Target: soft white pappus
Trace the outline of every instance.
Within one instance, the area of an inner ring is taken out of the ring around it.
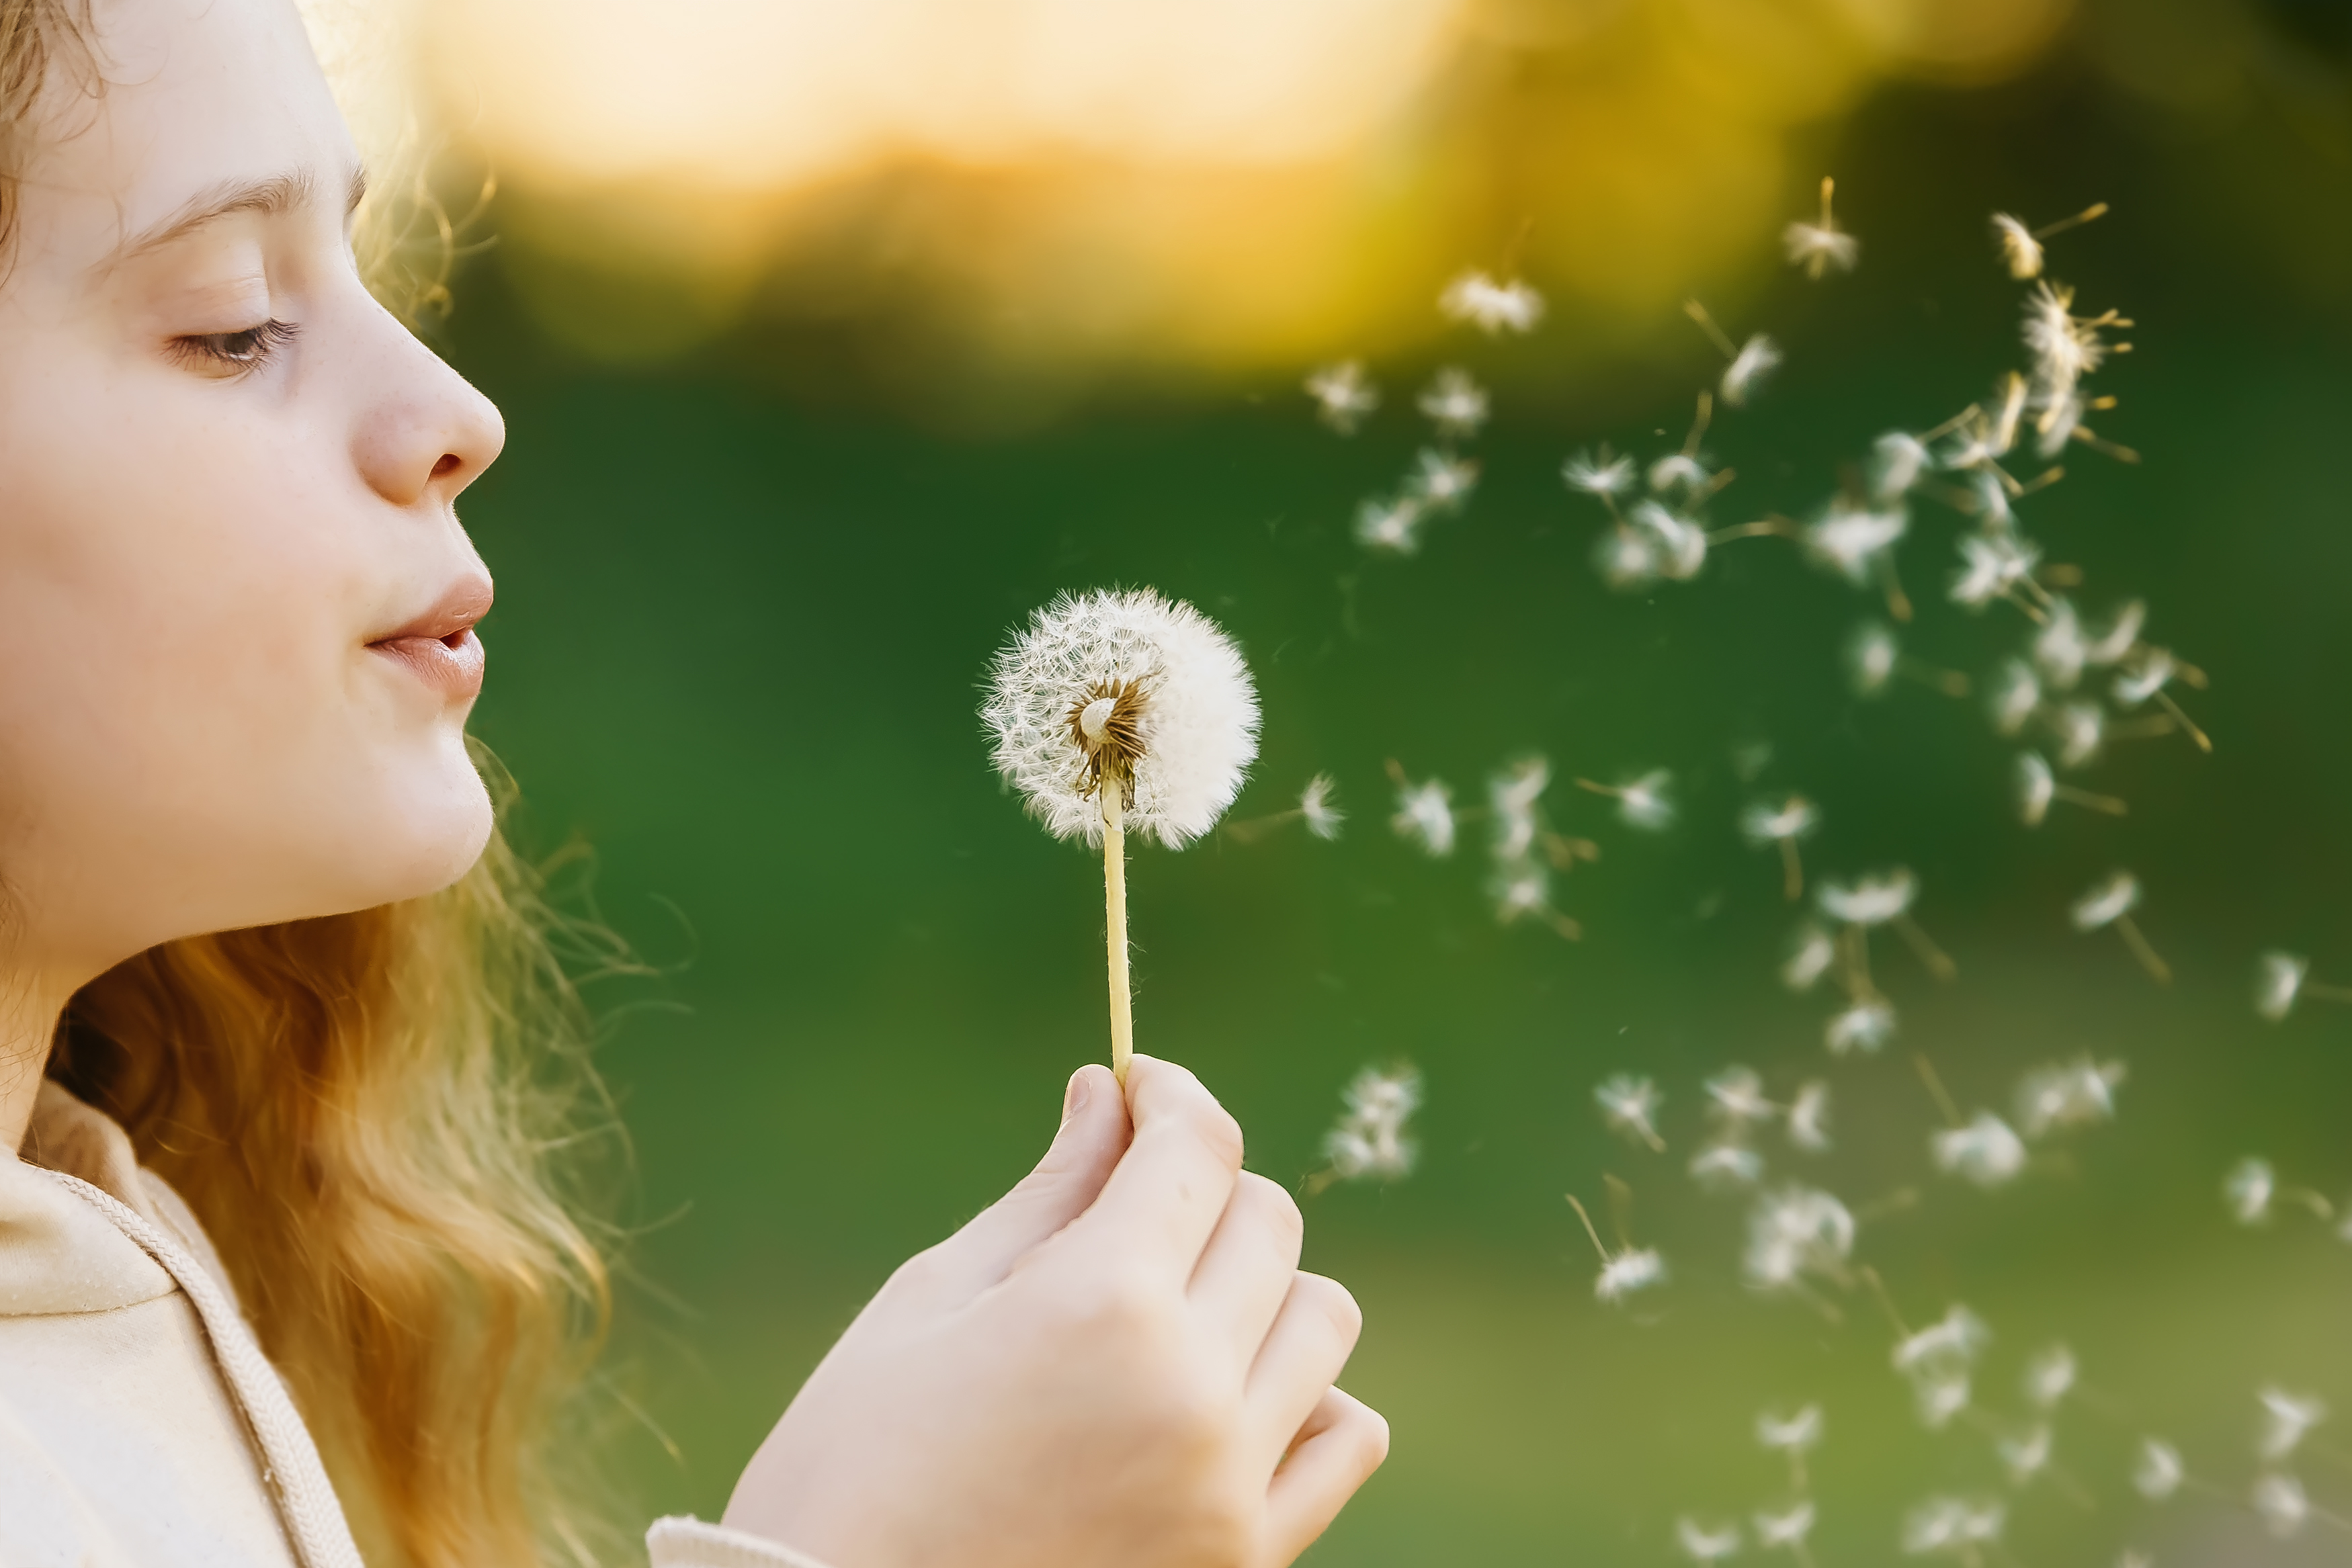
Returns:
[[[1791,1289],[1808,1276],[1843,1284],[1857,1233],[1856,1222],[1846,1206],[1826,1191],[1792,1185],[1759,1197],[1748,1214],[1747,1244],[1743,1255],[1743,1277],[1751,1289],[1768,1291]]]
[[[1872,586],[1883,561],[1908,530],[1908,516],[1905,507],[1892,504],[1865,508],[1843,499],[1832,503],[1822,517],[1801,530],[1800,542],[1808,558],[1817,565],[1839,574],[1858,587]]]
[[[1663,1150],[1664,1145],[1655,1124],[1664,1097],[1650,1078],[1620,1073],[1601,1082],[1594,1090],[1594,1099],[1611,1130],[1643,1143],[1654,1150]]]
[[[1816,1079],[1801,1085],[1785,1113],[1785,1130],[1791,1145],[1811,1154],[1825,1152],[1832,1145],[1830,1134],[1831,1092],[1829,1083]]]
[[[1534,849],[1542,828],[1539,802],[1552,778],[1548,760],[1538,756],[1520,759],[1489,780],[1489,803],[1494,827],[1492,851],[1497,862],[1512,862],[1527,857]]]
[[[1819,809],[1804,797],[1792,795],[1780,800],[1753,800],[1741,810],[1739,828],[1750,843],[1758,846],[1806,837],[1819,825]]]
[[[1816,1404],[1810,1404],[1786,1416],[1768,1410],[1758,1415],[1755,1430],[1759,1443],[1769,1451],[1802,1454],[1818,1446],[1824,1436],[1825,1423],[1822,1407]]]
[[[1938,1168],[1988,1189],[2006,1185],[2023,1172],[2027,1149],[2019,1135],[2001,1117],[1980,1110],[1965,1126],[1939,1131],[1931,1135],[1932,1156]]]
[[[1603,1302],[1615,1303],[1634,1293],[1664,1283],[1668,1276],[1663,1256],[1654,1249],[1627,1249],[1606,1260],[1595,1279],[1594,1296]]]
[[[2079,1379],[2079,1363],[2074,1352],[2065,1343],[2056,1343],[2041,1350],[2029,1361],[2022,1381],[2022,1392],[2030,1404],[2043,1411],[2054,1410],[2075,1387]]]
[[[1765,1175],[1764,1160],[1755,1150],[1740,1144],[1719,1141],[1702,1146],[1688,1163],[1688,1173],[1704,1190],[1718,1193],[1734,1191],[1757,1186]]]
[[[2070,769],[2083,766],[2096,758],[2104,745],[2106,724],[2105,713],[2095,704],[2074,701],[2046,711],[2049,723],[2058,739],[2058,757],[2060,765]]]
[[[2232,1167],[2224,1178],[2223,1192],[2230,1212],[2241,1225],[2253,1226],[2268,1220],[2278,1188],[2274,1170],[2267,1161],[2255,1157],[2246,1157]]]
[[[1421,1079],[1409,1066],[1385,1070],[1370,1067],[1359,1072],[1343,1092],[1343,1114],[1325,1138],[1324,1152],[1333,1175],[1342,1179],[1394,1179],[1410,1174],[1418,1150],[1405,1134],[1405,1124],[1421,1102]]]
[[[1626,781],[1615,787],[1619,815],[1627,825],[1646,831],[1661,831],[1672,826],[1676,813],[1670,796],[1673,776],[1669,770],[1655,769]]]
[[[1490,410],[1488,394],[1465,370],[1450,367],[1440,370],[1416,402],[1421,412],[1433,422],[1442,435],[1459,437],[1474,436],[1487,420]]]
[[[1882,695],[1890,683],[1900,659],[1899,643],[1890,629],[1876,622],[1865,622],[1859,624],[1846,641],[1844,659],[1852,688],[1859,696],[1871,697]]]
[[[2154,1437],[2143,1437],[2137,1454],[2132,1475],[2132,1485],[2142,1496],[2153,1501],[2167,1500],[2178,1491],[2186,1479],[2185,1466],[2179,1449],[2170,1444]]]
[[[1950,601],[1979,612],[1996,600],[2012,595],[2021,584],[2031,580],[2040,560],[2040,547],[2012,531],[1979,532],[1961,535],[1957,541],[1962,562],[1961,570],[1955,575],[1949,592]]]
[[[2006,1472],[2011,1487],[2021,1490],[2048,1470],[2053,1456],[2055,1434],[2046,1422],[2038,1424],[2021,1434],[1996,1438],[1995,1451]]]
[[[1734,1064],[1706,1078],[1702,1087],[1708,1099],[1707,1113],[1724,1130],[1727,1136],[1738,1137],[1752,1125],[1769,1123],[1779,1117],[1780,1108],[1766,1097],[1760,1078],[1753,1070]]]
[[[1782,362],[1783,354],[1769,335],[1759,333],[1750,336],[1732,357],[1718,382],[1718,393],[1723,402],[1731,407],[1743,407],[1770,372]]]
[[[1257,749],[1259,709],[1248,670],[1234,641],[1200,612],[1146,589],[1066,595],[1038,612],[995,660],[981,716],[993,740],[992,760],[1053,835],[1100,844],[1105,828],[1078,715],[1108,695],[1139,693],[1139,746],[1123,790],[1124,826],[1174,849],[1207,831],[1237,794]]]
[[[2256,1396],[2263,1411],[2263,1424],[2257,1452],[2265,1463],[2275,1463],[2292,1455],[2311,1431],[2326,1420],[2329,1413],[2327,1405],[2315,1396],[2293,1394],[2274,1386],[2263,1386]]]
[[[1476,486],[1481,468],[1475,461],[1463,458],[1432,448],[1423,448],[1417,455],[1414,469],[1406,480],[1406,492],[1431,511],[1456,513],[1465,506]]]
[[[1815,1522],[1815,1505],[1810,1500],[1800,1501],[1779,1512],[1757,1511],[1751,1519],[1760,1550],[1801,1550]]]
[[[1654,492],[1664,494],[1679,490],[1686,494],[1708,492],[1714,475],[1696,454],[1678,451],[1664,455],[1652,463],[1645,476],[1647,486]]]
[[[1965,1371],[1970,1368],[1992,1338],[1990,1328],[1968,1307],[1955,1303],[1936,1322],[1900,1339],[1892,1351],[1891,1360],[1895,1369],[1911,1377],[1943,1371]]]
[[[1396,810],[1390,822],[1393,831],[1437,859],[1452,854],[1456,840],[1455,818],[1451,804],[1451,789],[1441,780],[1432,779],[1420,783],[1403,782],[1399,785]]]
[[[2121,1061],[2096,1061],[2086,1053],[2069,1062],[2052,1062],[2031,1069],[2021,1077],[2015,1094],[2015,1105],[2023,1136],[2035,1140],[2059,1130],[2109,1122],[2115,1115],[2115,1092],[2127,1078],[2127,1067]]]
[[[1882,998],[1864,998],[1831,1018],[1825,1025],[1824,1041],[1832,1055],[1843,1056],[1857,1051],[1866,1054],[1876,1052],[1894,1038],[1898,1024],[1893,1005]]]
[[[1895,867],[1878,873],[1860,876],[1848,881],[1824,880],[1816,896],[1823,914],[1842,923],[1867,927],[1889,923],[1906,914],[1919,893],[1916,878],[1907,867]]]
[[[2047,685],[2061,691],[2070,690],[2078,683],[2090,656],[2090,644],[2073,603],[2063,598],[2053,598],[2046,608],[2046,620],[2032,643],[2032,656]]]
[[[2312,1510],[2304,1484],[2294,1476],[2281,1471],[2262,1475],[2253,1482],[2250,1498],[2252,1508],[2274,1538],[2288,1539],[2299,1533],[2310,1520]]]
[[[1706,1525],[1685,1515],[1676,1521],[1676,1541],[1682,1552],[1696,1563],[1709,1564],[1738,1555],[1742,1548],[1744,1539],[1739,1525],[1734,1521],[1717,1525]]]
[[[1637,480],[1637,465],[1631,455],[1612,455],[1605,445],[1596,454],[1580,452],[1563,462],[1562,479],[1570,489],[1598,497],[1612,498],[1629,492]]]
[[[1656,581],[1661,574],[1662,551],[1656,536],[1622,522],[1602,531],[1595,539],[1591,559],[1596,572],[1611,589],[1623,592],[1640,589]]]
[[[1317,838],[1330,841],[1339,838],[1346,815],[1335,803],[1336,782],[1328,774],[1319,773],[1311,778],[1302,790],[1297,810],[1308,831]]]
[[[1789,262],[1802,268],[1811,279],[1821,279],[1827,270],[1851,271],[1858,261],[1859,243],[1855,236],[1835,227],[1830,214],[1825,211],[1821,223],[1792,222],[1783,230],[1783,241]]]
[[[2308,970],[2308,960],[2297,955],[2278,950],[2262,954],[2257,960],[2254,1004],[2258,1016],[2273,1022],[2282,1020],[2290,1014],[2298,1001]]]
[[[1972,1404],[1971,1377],[1964,1372],[1940,1371],[1919,1375],[1913,1379],[1916,1412],[1924,1427],[1940,1432]]]
[[[1874,441],[1868,471],[1871,497],[1882,505],[1893,502],[1906,495],[1936,461],[1926,444],[1909,433],[1890,430]]]
[[[2006,737],[2020,733],[2041,706],[2042,695],[2041,684],[2032,668],[2021,660],[2009,660],[1997,674],[1990,685],[1989,706],[1996,731]]]
[[[2033,279],[2041,274],[2044,257],[2044,250],[2040,239],[2020,220],[2007,213],[1991,214],[1990,224],[2011,277],[2021,280]]]
[[[2055,796],[2056,781],[2050,765],[2039,753],[2028,750],[2018,755],[2014,768],[2014,781],[2020,817],[2026,826],[2036,827],[2042,824]]]
[[[2084,664],[2095,667],[2108,667],[2120,664],[2141,648],[2140,637],[2145,625],[2147,608],[2143,601],[2130,601],[2122,606],[2105,630],[2094,636],[2086,634],[2083,650]]]
[[[2178,663],[2167,650],[2145,647],[2118,672],[2110,685],[2110,695],[2119,707],[2129,708],[2139,706],[2158,694],[2178,674]]]
[[[1507,332],[1524,335],[1535,329],[1545,313],[1546,302],[1540,294],[1520,279],[1499,280],[1482,271],[1469,270],[1453,278],[1439,295],[1438,308],[1448,319],[1471,324],[1492,337]]]
[[[1906,1513],[1901,1538],[1903,1552],[1912,1555],[1948,1554],[1967,1563],[1974,1563],[1979,1555],[1978,1549],[1998,1542],[2006,1526],[2006,1507],[1997,1500],[1932,1497]]]
[[[2076,929],[2086,932],[2105,928],[2129,915],[2141,902],[2142,889],[2137,878],[2128,873],[2117,871],[2095,884],[2070,906],[2070,918]]]
[[[1708,549],[1706,531],[1701,525],[1679,515],[1655,501],[1644,500],[1633,507],[1628,519],[1633,528],[1649,536],[1654,547],[1652,553],[1653,570],[1660,576],[1675,580],[1687,580],[1696,576],[1705,565]]]
[[[2073,313],[2074,290],[2069,287],[2042,278],[2026,301],[2021,337],[2033,359],[2036,382],[2055,393],[2068,392],[2082,377],[2094,371],[2104,362],[2107,349],[2101,333],[2105,318],[2082,319]]]
[[[1807,922],[1798,927],[1780,969],[1781,982],[1791,990],[1801,992],[1810,990],[1835,962],[1836,946],[1830,935],[1819,925]]]
[[[1363,419],[1377,409],[1381,400],[1377,387],[1371,382],[1361,361],[1350,360],[1318,368],[1306,379],[1305,389],[1317,406],[1321,421],[1342,435],[1354,434]]]
[[[1359,503],[1352,529],[1356,541],[1365,549],[1408,556],[1417,552],[1422,543],[1420,530],[1430,518],[1430,508],[1418,496],[1407,494],[1395,497],[1370,497]]]

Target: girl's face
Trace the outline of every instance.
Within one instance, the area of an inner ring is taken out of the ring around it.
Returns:
[[[491,581],[454,513],[455,497],[497,456],[504,437],[498,412],[373,300],[356,274],[346,230],[359,165],[290,0],[99,0],[94,40],[106,88],[96,99],[53,91],[22,170],[20,223],[0,281],[0,863],[20,963],[83,977],[152,944],[184,935],[349,911],[425,894],[460,876],[485,844],[491,811],[462,739],[483,666],[472,623],[490,606]]]

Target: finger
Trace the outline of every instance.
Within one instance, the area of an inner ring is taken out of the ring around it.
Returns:
[[[1239,1374],[1245,1376],[1291,1290],[1302,1246],[1303,1222],[1297,1204],[1282,1186],[1258,1175],[1244,1172],[1192,1275],[1187,1296],[1209,1331],[1232,1348]]]
[[[1289,1291],[1252,1365],[1244,1394],[1248,1417],[1269,1458],[1281,1454],[1342,1370],[1360,1333],[1361,1312],[1352,1295],[1334,1280],[1300,1271],[1292,1276]]]
[[[1386,1458],[1390,1440],[1387,1421],[1376,1412],[1337,1387],[1328,1388],[1297,1435],[1269,1486],[1261,1558],[1252,1568],[1284,1568],[1317,1540],[1349,1500]]]
[[[1233,1193],[1240,1169],[1242,1141],[1239,1126],[1190,1071],[1171,1063],[1139,1055],[1131,1059],[1126,1092],[1133,1124],[1132,1141],[1091,1208],[1071,1230],[1072,1243],[1089,1231],[1086,1245],[1118,1251],[1181,1289],[1190,1278]]]
[[[1065,1119],[1039,1166],[997,1202],[909,1265],[926,1292],[949,1302],[966,1301],[1003,1279],[1020,1259],[1066,1228],[1095,1201],[1129,1144],[1129,1124],[1123,1095],[1108,1068],[1094,1063],[1074,1074],[1066,1091]]]

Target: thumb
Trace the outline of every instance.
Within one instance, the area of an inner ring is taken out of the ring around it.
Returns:
[[[1125,1096],[1108,1067],[1090,1063],[1074,1074],[1066,1092],[1064,1120],[1050,1147],[1035,1168],[1003,1197],[932,1250],[926,1271],[932,1289],[952,1301],[966,1301],[1004,1279],[1018,1260],[1087,1209],[1124,1153],[1132,1134]]]

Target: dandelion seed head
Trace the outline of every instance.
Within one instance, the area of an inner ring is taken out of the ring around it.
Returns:
[[[1843,1281],[1856,1236],[1856,1222],[1846,1206],[1826,1191],[1792,1185],[1758,1197],[1748,1215],[1747,1245],[1743,1256],[1743,1275],[1749,1287],[1761,1291],[1788,1289],[1808,1275],[1832,1281]]]
[[[2256,965],[2255,1009],[2260,1017],[2271,1021],[2283,1020],[2295,1007],[2308,970],[2308,960],[2297,955],[2273,950],[2261,955]]]
[[[2014,1097],[2020,1125],[2026,1139],[2038,1139],[2056,1130],[2106,1122],[2114,1119],[2114,1092],[2126,1080],[2127,1069],[2120,1060],[2096,1063],[2087,1053],[2068,1063],[2053,1062],[2032,1068],[2021,1077]]]
[[[1851,685],[1857,695],[1867,697],[1881,695],[1889,685],[1900,659],[1899,644],[1892,631],[1877,622],[1866,622],[1858,626],[1846,643],[1845,658]]]
[[[1727,406],[1743,407],[1766,377],[1780,364],[1783,357],[1776,343],[1766,334],[1753,334],[1738,350],[1722,375],[1718,386],[1718,394]]]
[[[1822,913],[1842,923],[1867,927],[1886,924],[1905,915],[1916,900],[1919,887],[1913,873],[1907,867],[1895,867],[1881,873],[1857,877],[1850,881],[1824,880],[1816,895]]]
[[[1359,503],[1352,531],[1358,543],[1367,549],[1406,556],[1417,553],[1421,544],[1420,528],[1429,519],[1430,508],[1418,496],[1408,494],[1392,497],[1370,497]]]
[[[1676,1538],[1681,1550],[1696,1563],[1708,1564],[1737,1555],[1743,1545],[1743,1537],[1738,1522],[1727,1522],[1718,1526],[1706,1526],[1686,1516],[1676,1521]]]
[[[1897,500],[1910,491],[1924,473],[1935,464],[1929,449],[1915,436],[1901,431],[1889,431],[1874,441],[1869,468],[1870,493],[1873,499],[1883,505]]]
[[[1433,423],[1442,435],[1463,437],[1475,435],[1489,416],[1489,395],[1465,370],[1450,367],[1439,371],[1417,401],[1417,407]]]
[[[1824,1434],[1824,1417],[1819,1404],[1810,1404],[1787,1416],[1769,1411],[1760,1413],[1757,1418],[1756,1432],[1759,1443],[1769,1451],[1801,1454],[1818,1447]]]
[[[2178,1491],[2185,1479],[2185,1467],[2179,1451],[2170,1444],[2153,1437],[2142,1439],[2136,1459],[2132,1478],[2132,1485],[2143,1497],[2155,1501],[2166,1500]]]
[[[2024,824],[2030,827],[2039,826],[2045,819],[2055,794],[2055,779],[2049,764],[2039,753],[2029,750],[2019,754],[2015,766],[2014,777],[2020,816]]]
[[[1307,394],[1318,405],[1318,418],[1342,435],[1353,434],[1364,418],[1378,408],[1381,395],[1367,375],[1360,361],[1346,361],[1318,368],[1304,382]]]
[[[2079,1376],[2079,1363],[2069,1346],[2060,1343],[2042,1349],[2029,1362],[2022,1385],[2026,1399],[2038,1409],[2053,1410],[2075,1386]]]
[[[1609,1128],[1652,1145],[1657,1140],[1656,1119],[1664,1096],[1651,1079],[1619,1073],[1602,1082],[1594,1089],[1594,1098]]]
[[[2023,1142],[2004,1120],[1990,1113],[1980,1111],[1963,1127],[1938,1131],[1931,1135],[1931,1148],[1937,1167],[1988,1189],[2005,1185],[2022,1172],[2027,1156]]]
[[[1546,306],[1543,297],[1525,282],[1516,279],[1500,281],[1481,271],[1471,270],[1459,275],[1448,283],[1439,297],[1438,308],[1448,319],[1472,324],[1491,337],[1508,332],[1523,335],[1532,330],[1544,316]]]
[[[1991,215],[1991,225],[2000,246],[2003,260],[2011,277],[2021,281],[2039,277],[2045,254],[2040,240],[2018,219],[2009,214],[1996,213]]]
[[[2250,1501],[2273,1536],[2283,1539],[2297,1535],[2308,1521],[2312,1511],[2305,1488],[2297,1478],[2280,1471],[2260,1476],[2252,1485]]]
[[[2251,1226],[2267,1221],[2276,1192],[2275,1171],[2267,1161],[2249,1156],[2231,1168],[2224,1179],[2224,1196],[2231,1212],[2240,1224]]]
[[[1206,831],[1235,797],[1255,752],[1260,712],[1246,665],[1231,638],[1191,606],[1138,589],[1066,595],[1040,612],[995,659],[981,716],[993,740],[992,760],[1053,835],[1100,843],[1104,829],[1098,789],[1103,776],[1121,773],[1124,826],[1175,848]],[[1077,722],[1108,696],[1116,710],[1091,737]]]
[[[2291,1456],[2309,1432],[2326,1420],[2329,1412],[2326,1404],[2316,1396],[2294,1395],[2272,1385],[2260,1389],[2257,1398],[2263,1409],[2263,1426],[2258,1447],[2260,1458],[2272,1464]]]
[[[1631,455],[1612,456],[1605,445],[1597,455],[1581,452],[1565,461],[1561,474],[1570,489],[1600,497],[1613,497],[1627,493],[1636,482],[1637,465]]]
[[[1832,1054],[1841,1056],[1857,1051],[1866,1054],[1877,1052],[1895,1035],[1897,1019],[1893,1007],[1882,998],[1869,998],[1858,1001],[1831,1018],[1825,1028],[1825,1044]]]
[[[1336,783],[1328,774],[1318,773],[1309,779],[1301,793],[1298,810],[1309,832],[1318,838],[1331,841],[1339,837],[1346,815],[1335,804]]]
[[[1808,991],[1833,964],[1836,955],[1835,946],[1830,935],[1817,925],[1808,922],[1799,926],[1780,971],[1781,981],[1792,991]]]
[[[1880,562],[1908,530],[1908,513],[1897,504],[1865,508],[1843,499],[1833,503],[1821,518],[1802,528],[1800,541],[1807,556],[1818,566],[1834,571],[1859,588],[1871,586]]]
[[[1415,468],[1407,479],[1407,492],[1431,511],[1459,512],[1475,488],[1481,471],[1478,463],[1430,448],[1423,448],[1417,454]]]
[[[1456,827],[1449,787],[1440,780],[1433,779],[1418,784],[1408,782],[1399,787],[1396,811],[1390,821],[1392,831],[1436,859],[1451,855],[1455,845]]]
[[[1785,1126],[1790,1142],[1798,1148],[1813,1153],[1826,1152],[1831,1146],[1830,1128],[1830,1086],[1822,1081],[1811,1081],[1801,1086],[1787,1109]]]
[[[1815,1505],[1810,1500],[1797,1502],[1780,1512],[1759,1511],[1754,1514],[1752,1521],[1760,1550],[1791,1549],[1802,1546],[1815,1523]]]
[[[1663,1258],[1654,1249],[1630,1249],[1607,1260],[1596,1278],[1594,1291],[1598,1301],[1614,1303],[1635,1292],[1664,1283],[1668,1273]]]
[[[2093,885],[2070,908],[2070,917],[2076,929],[2086,932],[2103,929],[2129,915],[2141,902],[2141,887],[2135,875],[2118,871]]]
[[[1688,1172],[1703,1189],[1712,1192],[1726,1192],[1756,1186],[1762,1179],[1765,1166],[1760,1154],[1740,1144],[1718,1141],[1702,1147],[1688,1163]]]
[[[2039,709],[2042,700],[2042,685],[2032,668],[2021,661],[2009,660],[1991,684],[1990,707],[1997,733],[2010,737],[2019,733]]]

